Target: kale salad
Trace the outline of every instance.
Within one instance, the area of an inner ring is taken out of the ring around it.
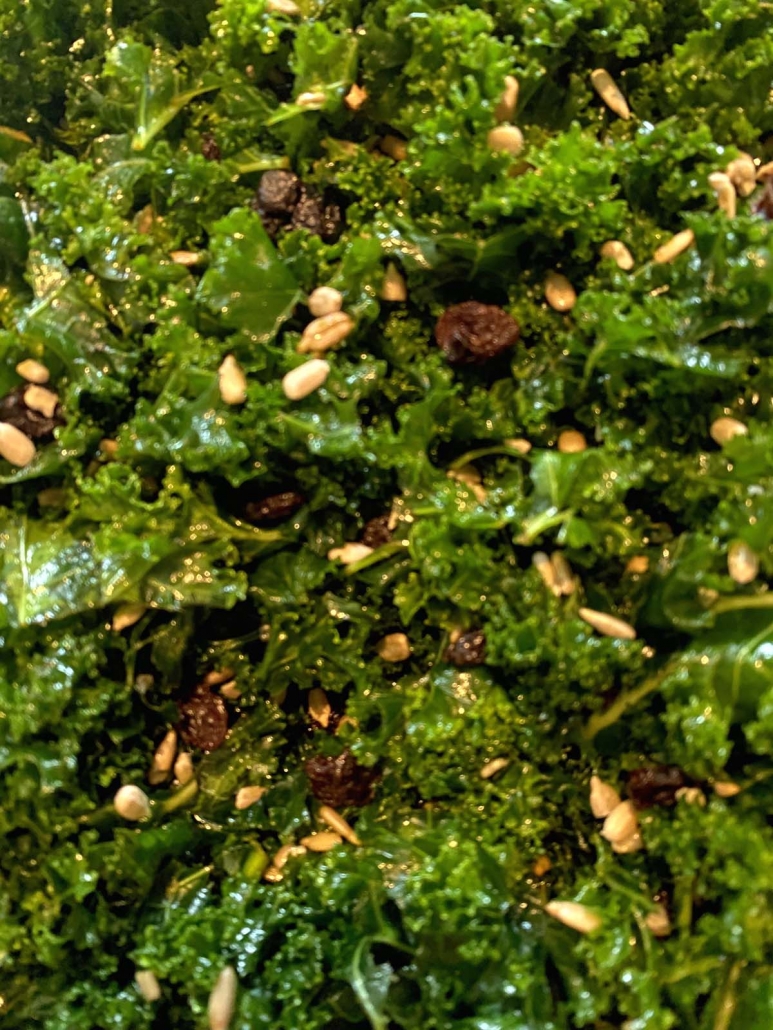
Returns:
[[[0,0],[0,1023],[12,1030],[768,1030],[773,1024],[773,78],[773,5],[758,0]]]

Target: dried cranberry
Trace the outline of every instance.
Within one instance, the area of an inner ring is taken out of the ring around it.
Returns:
[[[31,408],[24,402],[24,396],[29,384],[25,384],[17,387],[4,397],[0,399],[0,421],[11,424],[31,439],[36,440],[51,435],[56,427],[64,425],[65,421],[61,414],[61,407],[57,405],[54,415],[50,418]]]
[[[361,766],[348,750],[337,757],[318,755],[306,760],[305,770],[309,780],[312,792],[318,800],[335,808],[351,806],[363,806],[371,800],[374,782],[377,777],[376,771]]]
[[[485,660],[485,648],[486,644],[484,632],[477,630],[462,634],[457,640],[449,645],[445,653],[445,660],[457,667],[463,667],[483,664]]]
[[[212,134],[207,132],[202,134],[201,143],[201,152],[204,158],[208,161],[220,161],[222,157],[220,148]]]
[[[361,539],[364,544],[374,549],[382,546],[391,541],[392,537],[392,532],[389,526],[389,513],[370,519],[365,525],[363,530]]]
[[[285,170],[272,170],[264,173],[261,178],[256,199],[262,213],[269,215],[288,217],[292,215],[300,197],[301,187],[300,180],[295,173]]]
[[[245,514],[247,519],[252,522],[278,521],[290,517],[305,501],[305,497],[300,493],[293,491],[288,491],[267,497],[255,502],[249,502],[245,507]]]
[[[228,728],[228,718],[226,706],[222,698],[205,687],[199,685],[188,699],[178,705],[181,718],[180,731],[183,740],[190,746],[206,751],[212,751],[220,747],[226,736]]]
[[[773,178],[768,178],[761,194],[755,201],[752,208],[754,213],[760,215],[768,220],[773,220]]]
[[[451,364],[480,363],[489,360],[515,344],[519,336],[519,327],[512,317],[500,307],[471,301],[450,306],[438,320],[435,330],[436,341]]]
[[[644,808],[655,806],[670,806],[676,804],[676,794],[678,790],[686,785],[687,780],[682,770],[675,766],[657,765],[633,770],[629,775],[627,787],[629,795],[637,807]]]

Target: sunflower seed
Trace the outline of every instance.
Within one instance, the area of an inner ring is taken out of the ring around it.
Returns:
[[[393,263],[388,263],[380,293],[381,299],[387,302],[398,303],[406,302],[407,297],[407,290],[406,281],[397,267]]]
[[[504,89],[494,112],[495,118],[500,122],[507,122],[512,120],[515,114],[519,93],[519,82],[514,76],[506,75],[504,81]]]
[[[281,871],[290,859],[303,856],[307,851],[306,847],[302,845],[287,844],[280,847],[274,856],[272,864],[276,870]]]
[[[634,266],[634,258],[627,246],[619,240],[612,240],[603,244],[600,250],[602,258],[613,260],[621,270],[626,271],[632,270]]]
[[[388,156],[397,161],[405,160],[408,154],[406,142],[398,137],[389,134],[381,138],[379,144],[379,148]]]
[[[356,846],[361,846],[362,843],[352,827],[336,810],[329,806],[324,805],[319,808],[319,818],[343,838]]]
[[[738,795],[742,789],[738,784],[730,781],[715,781],[713,784],[713,789],[717,796],[721,798],[730,798]]]
[[[522,131],[516,126],[508,124],[504,124],[495,127],[488,132],[487,139],[487,144],[490,150],[497,153],[506,153],[516,156],[522,152],[524,145],[524,139]]]
[[[587,441],[583,434],[576,430],[565,430],[559,434],[557,442],[558,450],[562,453],[581,453],[587,449]]]
[[[590,806],[593,816],[598,819],[606,819],[621,803],[620,795],[613,786],[603,781],[599,777],[594,775],[590,781]]]
[[[232,680],[222,685],[220,689],[220,695],[230,701],[237,701],[241,696],[242,692],[237,685],[236,680]]]
[[[567,901],[551,901],[544,907],[547,914],[573,929],[583,934],[595,931],[602,925],[602,921],[598,915],[586,906],[579,903]]]
[[[147,610],[146,605],[139,603],[128,603],[118,607],[115,612],[112,621],[112,628],[114,632],[120,632],[134,625],[140,620]]]
[[[368,99],[368,95],[367,90],[355,83],[350,88],[348,92],[344,98],[344,102],[349,109],[355,111],[359,110]]]
[[[202,687],[211,688],[220,685],[233,678],[235,672],[231,667],[219,670],[211,670],[206,673],[202,680]]]
[[[620,843],[635,834],[638,829],[638,819],[632,801],[622,801],[606,816],[600,835],[611,843]]]
[[[601,634],[615,638],[631,640],[636,639],[636,631],[630,624],[606,613],[583,607],[578,612],[580,618]]]
[[[311,394],[324,384],[330,372],[330,365],[322,359],[314,358],[288,372],[282,379],[282,388],[285,395],[289,400],[300,400]]]
[[[194,267],[199,263],[202,257],[200,253],[184,250],[177,250],[170,253],[170,257],[173,263],[187,267]]]
[[[322,91],[308,91],[302,93],[296,98],[295,103],[299,106],[304,108],[315,109],[321,107],[325,104],[327,97],[326,93]]]
[[[710,435],[715,442],[721,446],[725,444],[735,437],[741,435],[745,435],[749,432],[746,425],[738,420],[730,417],[722,416],[713,421],[710,427]]]
[[[671,925],[669,915],[664,905],[657,903],[654,911],[648,913],[644,920],[647,927],[654,936],[659,937],[667,937],[671,932]]]
[[[135,785],[130,784],[122,786],[116,793],[113,802],[116,813],[121,817],[130,821],[140,821],[149,817],[151,809],[149,799],[143,790]]]
[[[698,787],[693,786],[691,787],[682,787],[676,791],[675,796],[676,800],[682,800],[687,804],[692,805],[696,805],[700,807],[705,807],[707,802],[703,791]]]
[[[756,186],[757,169],[753,159],[749,154],[741,152],[737,158],[727,164],[725,171],[736,190],[741,197],[748,197],[754,190]]]
[[[301,839],[300,844],[310,851],[320,853],[328,852],[338,845],[342,843],[343,839],[338,833],[323,831],[305,837]]]
[[[721,172],[714,172],[708,176],[708,183],[716,195],[719,208],[723,211],[731,218],[736,217],[736,192],[728,175]]]
[[[591,83],[603,102],[616,114],[625,120],[630,118],[631,112],[628,104],[624,96],[608,71],[600,68],[591,72]]]
[[[209,996],[207,1009],[209,1026],[210,1030],[228,1030],[235,1011],[238,982],[236,973],[233,967],[229,965],[222,969]]]
[[[693,229],[686,229],[676,234],[669,240],[655,251],[653,255],[653,261],[660,264],[665,263],[669,263],[673,261],[693,245],[695,241],[695,235]]]
[[[307,299],[307,305],[311,314],[317,318],[335,313],[341,310],[343,302],[343,296],[339,291],[331,287],[323,286],[315,288]]]
[[[33,359],[26,359],[16,364],[16,371],[19,376],[27,381],[35,384],[42,385],[48,382],[50,377],[50,373],[47,367],[41,363]]]
[[[618,854],[628,854],[633,853],[642,849],[644,845],[641,834],[637,831],[621,840],[611,843],[612,850]]]
[[[338,346],[354,329],[355,324],[349,315],[342,311],[335,311],[315,319],[304,329],[300,342],[297,347],[297,352],[301,354],[311,353],[320,354]]]
[[[174,729],[170,729],[159,744],[154,754],[150,770],[148,774],[148,781],[154,786],[164,782],[169,776],[174,765],[177,748],[177,734]]]
[[[532,448],[531,442],[523,438],[510,438],[503,441],[504,445],[518,452],[519,454],[524,455],[528,454]]]
[[[309,714],[313,720],[324,728],[327,728],[329,724],[332,710],[325,691],[320,688],[312,688],[309,693],[308,702],[308,706]]]
[[[575,592],[576,584],[570,565],[564,556],[561,552],[554,552],[550,560],[554,570],[555,584],[558,593],[564,596],[570,596]]]
[[[577,294],[567,277],[562,274],[553,271],[548,274],[545,282],[544,291],[545,297],[548,303],[553,309],[562,313],[570,311],[575,306],[577,299]]]
[[[389,662],[401,662],[407,660],[411,654],[411,647],[409,639],[405,633],[398,632],[385,635],[376,646],[377,653],[382,660]]]
[[[14,426],[8,423],[0,422],[0,457],[19,468],[30,464],[35,457],[36,453],[35,443]]]
[[[729,574],[734,581],[741,585],[746,585],[754,581],[759,571],[759,559],[752,549],[743,541],[735,541],[729,546],[727,561]]]
[[[757,169],[756,176],[757,181],[762,182],[769,178],[773,177],[773,160],[762,165]]]
[[[261,799],[266,792],[267,788],[260,786],[246,786],[238,790],[235,797],[235,806],[237,810],[243,810],[249,807]]]
[[[245,374],[233,355],[228,354],[218,369],[218,385],[221,398],[227,405],[241,405],[247,398],[247,380]]]
[[[339,561],[345,565],[352,564],[362,560],[373,553],[373,548],[358,542],[349,542],[338,548],[334,548],[328,551],[327,558],[331,561]]]
[[[503,757],[497,757],[484,764],[479,771],[479,776],[483,779],[489,779],[507,767],[510,763],[510,759]]]
[[[182,752],[178,756],[174,764],[173,771],[177,782],[181,785],[189,782],[193,777],[194,773],[192,757],[190,753],[186,752]]]
[[[557,596],[560,592],[557,587],[555,573],[555,569],[548,555],[540,551],[536,551],[532,556],[532,565],[538,572],[546,586]]]
[[[161,990],[159,982],[155,974],[149,970],[141,970],[139,969],[135,971],[135,982],[140,993],[146,1002],[152,1003],[158,1000],[161,996]]]
[[[272,13],[283,14],[290,17],[296,16],[300,14],[300,9],[294,0],[267,0],[266,6],[266,10]]]

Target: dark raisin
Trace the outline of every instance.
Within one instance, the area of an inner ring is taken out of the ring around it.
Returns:
[[[220,161],[222,157],[221,150],[214,137],[211,133],[207,132],[202,134],[201,143],[201,152],[204,158],[208,161]]]
[[[305,501],[305,497],[300,493],[293,491],[288,491],[264,498],[259,501],[247,503],[245,507],[245,516],[249,521],[258,523],[267,521],[272,522],[281,520],[290,517]]]
[[[494,357],[515,344],[519,336],[519,327],[512,317],[500,307],[471,301],[450,306],[438,320],[435,330],[436,341],[451,364],[482,363]]]
[[[457,667],[463,667],[483,664],[485,660],[485,652],[486,644],[484,632],[475,630],[463,634],[453,643],[448,646],[445,653],[445,660]]]
[[[638,808],[646,808],[656,806],[670,806],[676,804],[676,792],[687,784],[687,779],[682,770],[676,766],[656,765],[633,770],[628,777],[628,793]]]
[[[292,215],[291,224],[293,229],[304,229],[313,234],[321,236],[324,224],[324,205],[322,199],[316,191],[302,186],[300,197]]]
[[[773,177],[766,179],[765,186],[759,198],[754,201],[752,209],[754,213],[760,215],[768,220],[773,220]]]
[[[318,755],[306,760],[305,770],[309,780],[312,792],[318,800],[335,808],[354,806],[360,807],[368,803],[372,799],[373,785],[378,773],[360,765],[348,750],[337,757]]]
[[[214,751],[224,742],[228,728],[228,716],[226,707],[222,698],[205,687],[199,685],[188,699],[178,705],[181,719],[180,724],[180,734],[187,745],[205,751]]]
[[[264,173],[261,178],[257,195],[257,201],[262,213],[269,215],[289,217],[293,212],[299,200],[301,189],[300,180],[295,173],[284,170],[272,170]]]
[[[288,223],[285,219],[277,217],[266,215],[260,211],[262,223],[265,230],[268,235],[272,240],[276,240],[280,232],[287,227]]]
[[[389,527],[390,514],[385,514],[371,519],[366,523],[363,530],[361,539],[364,544],[375,549],[391,541],[392,537],[392,532]]]
[[[35,440],[50,436],[56,427],[64,425],[65,421],[61,413],[61,409],[58,404],[54,415],[50,418],[31,408],[24,402],[24,394],[30,384],[24,384],[15,388],[8,394],[0,400],[0,421],[8,423],[18,429],[31,439]]]

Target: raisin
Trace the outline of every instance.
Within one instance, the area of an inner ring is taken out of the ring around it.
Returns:
[[[773,178],[768,178],[762,193],[758,199],[756,199],[753,205],[753,212],[763,217],[768,220],[773,220]]]
[[[627,787],[629,795],[639,809],[657,806],[671,806],[675,804],[677,791],[686,785],[687,779],[682,770],[676,766],[659,765],[635,769],[629,775]]]
[[[202,134],[201,143],[201,152],[204,158],[208,161],[220,161],[222,157],[220,148],[212,134],[207,132]]]
[[[300,180],[295,173],[284,170],[272,170],[264,173],[260,181],[256,200],[262,213],[269,215],[288,217],[292,215],[299,201],[301,190]]]
[[[483,664],[485,660],[485,651],[486,643],[484,633],[478,629],[463,634],[454,642],[447,647],[445,654],[445,660],[457,667],[463,667]]]
[[[438,344],[451,364],[482,363],[494,357],[515,344],[519,336],[519,327],[513,318],[500,307],[471,301],[450,306],[441,316],[436,324],[435,335]]]
[[[373,770],[361,766],[348,750],[337,757],[318,755],[306,760],[305,767],[313,795],[320,801],[335,808],[366,805],[372,798],[373,786],[378,774]]]
[[[208,752],[217,749],[224,742],[228,728],[228,715],[224,700],[218,695],[213,693],[207,688],[199,685],[189,697],[178,705],[181,719],[180,724],[180,732],[183,739],[188,745]]]
[[[259,501],[247,503],[245,507],[245,516],[249,521],[258,523],[267,521],[272,522],[281,520],[290,517],[305,501],[305,497],[300,493],[293,491],[288,491],[264,498]]]
[[[25,384],[17,387],[0,400],[0,421],[13,425],[29,438],[35,440],[51,435],[56,427],[64,425],[65,421],[61,414],[61,409],[58,404],[53,416],[49,418],[29,407],[24,401],[24,394],[29,384]]]
[[[363,543],[372,548],[377,548],[391,541],[392,537],[392,532],[389,527],[389,513],[370,519],[365,525],[363,530],[361,539]]]
[[[313,234],[321,236],[324,224],[324,203],[317,192],[304,186],[301,190],[300,197],[292,215],[291,224],[293,229],[304,229]]]

